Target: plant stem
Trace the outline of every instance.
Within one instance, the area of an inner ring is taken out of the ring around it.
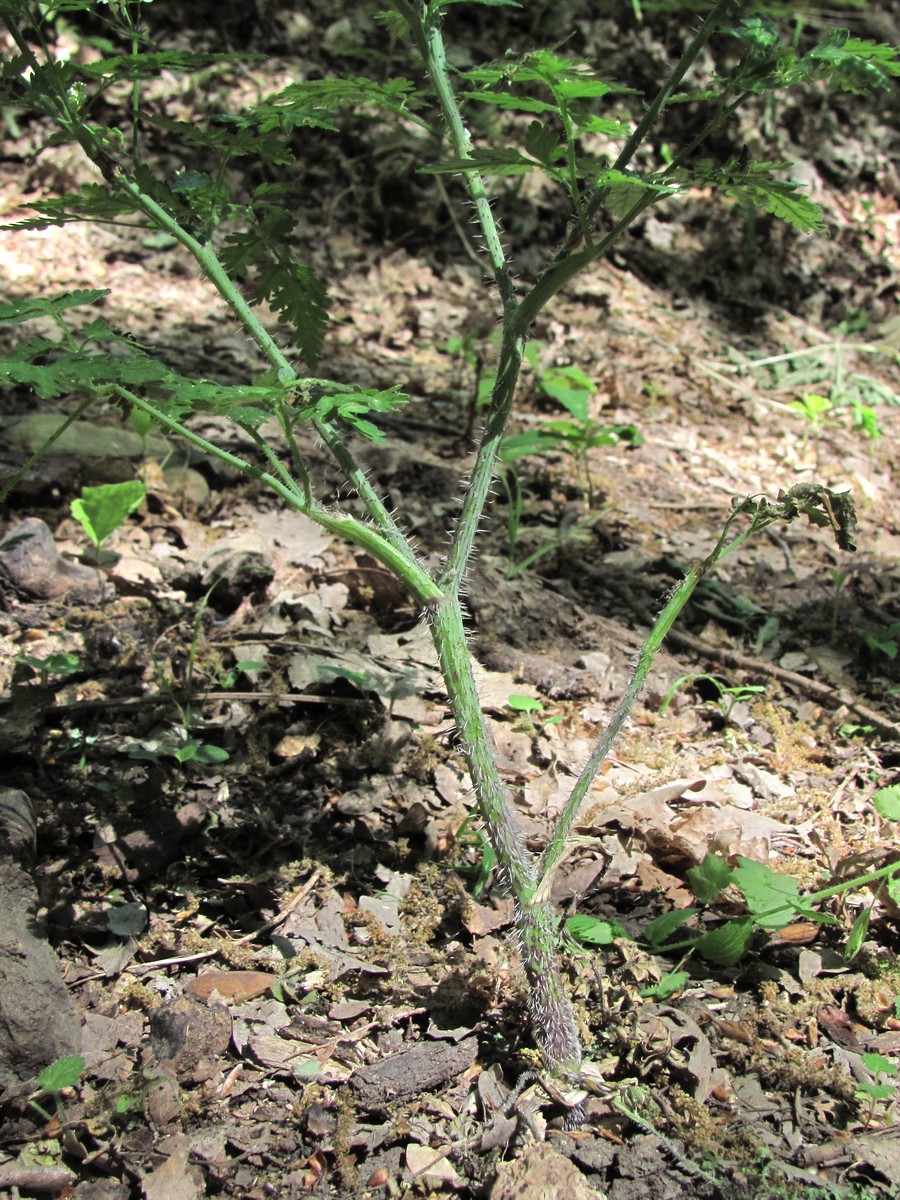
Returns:
[[[517,900],[532,894],[535,880],[532,857],[517,826],[508,790],[501,780],[496,764],[493,744],[479,700],[459,600],[455,595],[443,595],[425,605],[426,613],[457,728],[457,734],[470,771],[480,813],[503,878]]]
[[[451,545],[439,582],[445,593],[458,594],[493,482],[497,457],[512,407],[525,346],[525,337],[514,330],[512,318],[505,319],[498,368],[484,430],[470,481],[466,491]]]
[[[714,32],[719,21],[737,0],[718,0],[673,69],[615,160],[614,168],[621,170],[625,168],[653,127],[675,90]],[[593,199],[589,211],[591,217],[595,214],[602,200],[602,194]]]
[[[689,600],[701,578],[719,561],[739,546],[752,534],[770,522],[767,516],[752,520],[747,528],[729,541],[731,526],[739,514],[738,507],[729,516],[722,533],[710,555],[690,569],[670,596],[639,651],[638,660],[628,685],[582,771],[559,817],[550,841],[539,863],[537,897],[544,900],[549,897],[554,874],[566,850],[570,833],[582,804],[601,766],[626,722],[644,685],[656,655],[673,624]]]
[[[547,901],[536,898],[534,861],[517,826],[509,792],[499,776],[492,741],[479,701],[458,596],[444,595],[425,606],[461,744],[470,771],[479,810],[487,836],[497,860],[499,874],[516,901],[515,930],[529,986],[529,1007],[534,1035],[548,1066],[555,1071],[570,1074],[578,1072],[582,1058],[576,1018],[558,967],[558,919]]]
[[[266,484],[292,508],[303,513],[327,530],[358,545],[400,579],[419,603],[425,605],[441,596],[440,590],[425,568],[399,550],[379,531],[349,514],[328,510],[314,502],[308,502],[304,488],[291,479],[280,463],[276,474],[266,471],[210,442],[148,401],[120,385],[114,385],[114,392],[198,449],[237,469],[244,474]]]
[[[416,13],[415,20],[420,32],[420,40],[433,86],[447,125],[453,149],[459,158],[470,158],[472,148],[471,138],[463,120],[451,81],[443,43],[439,6],[434,4],[432,12]],[[516,295],[507,257],[503,249],[483,179],[475,170],[466,170],[465,180],[483,237],[497,288],[503,302],[504,312],[508,313],[516,306]]]
[[[91,394],[76,407],[72,413],[68,415],[35,452],[29,456],[21,468],[6,481],[0,491],[0,503],[4,502],[10,493],[24,477],[35,463],[40,460],[57,440],[97,399],[96,394]]]

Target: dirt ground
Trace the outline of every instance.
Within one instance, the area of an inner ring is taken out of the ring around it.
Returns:
[[[537,1081],[507,898],[485,876],[477,824],[469,818],[469,782],[420,612],[382,568],[210,458],[128,430],[115,410],[96,405],[26,474],[0,519],[0,816],[5,832],[2,990],[33,1034],[0,1038],[0,1196],[60,1194],[81,1200],[453,1196],[463,1199],[900,1196],[900,1142],[892,1077],[900,1052],[899,901],[882,884],[839,891],[811,917],[755,938],[736,966],[652,952],[642,934],[652,919],[696,905],[686,874],[710,852],[767,864],[814,893],[897,860],[897,826],[873,808],[872,793],[900,782],[900,505],[894,479],[900,408],[900,191],[896,91],[876,100],[795,96],[780,111],[775,145],[825,210],[829,237],[804,236],[697,191],[654,210],[609,260],[590,269],[539,318],[513,430],[524,431],[559,413],[539,385],[550,366],[577,366],[595,381],[592,416],[640,430],[640,441],[591,451],[592,507],[574,461],[561,454],[519,461],[524,516],[510,554],[507,497],[498,493],[468,578],[468,605],[483,704],[531,845],[538,848],[627,677],[650,620],[687,565],[712,551],[732,500],[812,482],[854,493],[858,551],[839,552],[828,529],[799,522],[750,542],[700,589],[660,655],[630,727],[596,784],[553,892],[561,911],[619,923],[610,945],[568,948],[566,970],[588,1051],[605,1079],[576,1130]],[[428,560],[438,564],[473,450],[469,429],[480,373],[490,370],[496,314],[480,266],[459,247],[460,211],[385,128],[351,116],[337,135],[312,131],[296,173],[299,244],[333,296],[320,376],[373,387],[400,384],[413,403],[385,420],[386,446],[358,446],[368,472]],[[7,298],[84,287],[110,288],[100,310],[179,370],[231,383],[251,380],[264,364],[181,253],[139,229],[67,225],[0,236]],[[164,5],[155,19],[165,45],[251,48],[267,57],[229,69],[230,102],[358,62],[375,25],[270,3],[251,24],[198,7],[189,33]],[[0,164],[0,216],[10,224],[28,204],[90,179],[85,163],[64,147],[33,157],[46,129],[21,115],[5,129]],[[532,278],[562,236],[566,215],[549,192],[498,188],[497,209],[522,279]],[[68,508],[83,486],[141,477],[147,501],[110,539],[103,568],[81,562],[85,535]],[[678,33],[663,17],[640,24],[576,18],[575,54],[615,37],[614,68],[639,87]],[[16,468],[79,399],[41,401],[12,388],[3,394],[2,464]],[[450,27],[457,61],[534,31],[485,13]],[[155,97],[169,115],[184,120],[222,96],[173,75]],[[33,1079],[48,1060],[77,1052],[86,1064],[75,1084],[41,1096]],[[305,447],[324,493],[351,504],[319,444]],[[743,911],[735,894],[700,909],[690,928],[711,929]],[[243,433],[210,416],[197,431],[245,455],[254,451]],[[890,14],[848,15],[862,36],[891,37]],[[816,423],[791,406],[814,393],[834,402]],[[755,136],[753,113],[735,136]]]

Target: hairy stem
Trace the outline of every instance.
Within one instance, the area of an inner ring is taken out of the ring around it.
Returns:
[[[746,529],[729,541],[729,534],[740,510],[736,509],[729,516],[717,544],[707,558],[690,569],[671,594],[639,651],[638,660],[629,683],[573,788],[554,829],[553,834],[538,867],[538,884],[536,896],[545,900],[549,895],[555,871],[565,853],[573,824],[596,775],[629,717],[636,701],[645,684],[656,655],[673,624],[689,600],[701,578],[718,562],[768,522],[766,518],[754,519]]]
[[[477,805],[505,882],[517,899],[530,896],[535,883],[532,857],[517,826],[508,791],[501,779],[496,765],[494,747],[480,703],[474,678],[472,657],[467,644],[460,603],[456,595],[443,595],[424,606],[457,728],[457,735],[471,774]]]
[[[548,899],[516,907],[516,932],[523,964],[529,984],[529,1012],[534,1035],[546,1063],[553,1071],[566,1075],[577,1075],[582,1063],[582,1048],[574,1011],[559,968],[559,919]]]
[[[496,379],[484,430],[470,481],[466,491],[451,545],[440,579],[441,588],[456,595],[462,582],[492,485],[497,458],[515,396],[517,382],[525,347],[525,338],[512,328],[512,320],[508,319],[505,324]]]
[[[509,792],[499,776],[492,740],[478,698],[459,600],[453,594],[426,603],[426,611],[457,728],[458,736],[470,770],[478,808],[489,841],[497,859],[499,873],[516,901],[516,934],[529,986],[529,1006],[534,1036],[549,1067],[566,1075],[579,1071],[582,1055],[574,1011],[563,982],[558,965],[558,921],[549,903],[535,899],[534,861],[518,829]]]
[[[421,33],[420,39],[434,89],[448,128],[451,143],[458,158],[469,158],[472,150],[471,138],[462,117],[452,85],[444,48],[438,6],[434,6],[434,11],[417,20]],[[516,296],[507,258],[502,246],[483,179],[477,171],[466,170],[465,181],[485,243],[495,282],[506,313],[515,308]]]
[[[361,547],[404,583],[416,600],[424,606],[441,597],[440,589],[425,569],[402,553],[376,529],[346,513],[334,512],[308,500],[304,485],[292,480],[283,465],[272,461],[273,472],[267,471],[212,443],[137,394],[120,385],[116,385],[110,390],[137,408],[145,412],[163,427],[169,429],[190,444],[250,477],[264,483],[291,507],[303,513],[325,529]]]

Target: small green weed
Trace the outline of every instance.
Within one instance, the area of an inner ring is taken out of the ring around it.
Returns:
[[[501,444],[499,457],[502,465],[511,466],[524,457],[554,453],[565,453],[573,458],[586,506],[591,510],[595,504],[595,489],[589,461],[589,452],[596,447],[623,444],[635,446],[642,444],[643,438],[634,424],[609,425],[596,420],[590,413],[590,402],[596,391],[596,385],[579,367],[552,367],[539,377],[539,387],[544,394],[557,402],[570,414],[569,418],[544,419],[534,428],[505,437]]]
[[[652,953],[681,955],[682,963],[694,954],[717,966],[734,966],[748,954],[755,933],[773,934],[799,919],[816,925],[841,927],[840,920],[817,907],[833,897],[877,883],[894,902],[900,902],[900,862],[803,896],[796,879],[757,861],[738,856],[734,865],[720,855],[708,853],[699,865],[687,871],[687,879],[698,902],[707,907],[723,904],[732,909],[739,903],[746,911],[703,933],[673,940],[701,911],[695,906],[664,912],[644,927],[638,940]],[[571,938],[583,946],[609,945],[617,938],[629,936],[618,923],[577,913],[566,921],[566,929]],[[861,910],[848,933],[843,957],[849,962],[859,953],[867,933],[872,911],[871,905]],[[872,800],[874,809],[887,820],[900,820],[900,784],[875,791]],[[680,966],[647,992],[654,996],[671,995],[682,988],[688,977]]]
[[[48,686],[50,676],[57,675],[64,677],[78,673],[82,668],[81,663],[77,655],[70,653],[59,652],[40,657],[29,655],[17,655],[15,662],[30,668],[37,674],[41,687]]]
[[[146,492],[144,484],[138,480],[83,488],[81,496],[71,502],[71,513],[84,529],[92,543],[92,558],[97,559],[102,544],[143,502]]]
[[[507,699],[507,706],[514,712],[520,714],[524,727],[529,730],[535,730],[536,726],[533,718],[537,718],[545,711],[542,702],[533,697],[522,695],[512,694]],[[560,723],[563,718],[558,715],[540,717],[540,725],[547,726]]]
[[[856,631],[862,643],[867,649],[875,654],[880,654],[892,660],[896,660],[900,646],[900,622],[896,622],[881,630],[872,630],[860,629]]]
[[[897,1076],[898,1066],[879,1053],[862,1053],[861,1058],[863,1066],[873,1074],[874,1082],[859,1082],[856,1091],[856,1097],[869,1105],[865,1123],[867,1127],[871,1124],[877,1105],[884,1105],[889,1112],[897,1098],[898,1091],[896,1084],[884,1082],[885,1077]]]
[[[78,1054],[57,1059],[43,1070],[37,1080],[38,1091],[37,1096],[29,1098],[29,1103],[45,1121],[49,1122],[53,1119],[37,1098],[53,1097],[56,1109],[56,1114],[60,1119],[64,1119],[64,1109],[61,1093],[77,1084],[85,1069],[85,1059]]]
[[[733,710],[737,703],[748,700],[765,692],[764,685],[726,685],[717,676],[707,673],[689,673],[678,678],[669,689],[660,707],[660,716],[665,713],[677,692],[682,688],[701,681],[710,682],[717,694],[709,702],[718,708],[726,722],[730,721]]]

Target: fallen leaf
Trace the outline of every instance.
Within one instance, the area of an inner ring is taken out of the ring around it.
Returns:
[[[224,999],[238,1004],[255,998],[263,994],[271,985],[276,977],[267,973],[249,970],[235,971],[209,970],[191,980],[186,986],[185,991],[195,998],[205,1002],[214,990]]]
[[[432,1186],[439,1185],[462,1188],[465,1184],[448,1159],[439,1152],[415,1143],[408,1146],[406,1152],[406,1166],[416,1181],[423,1181]]]
[[[187,1136],[180,1136],[172,1140],[172,1151],[160,1167],[144,1177],[142,1186],[145,1200],[196,1200],[205,1193],[199,1186],[199,1170],[189,1166],[188,1159],[190,1146]]]

